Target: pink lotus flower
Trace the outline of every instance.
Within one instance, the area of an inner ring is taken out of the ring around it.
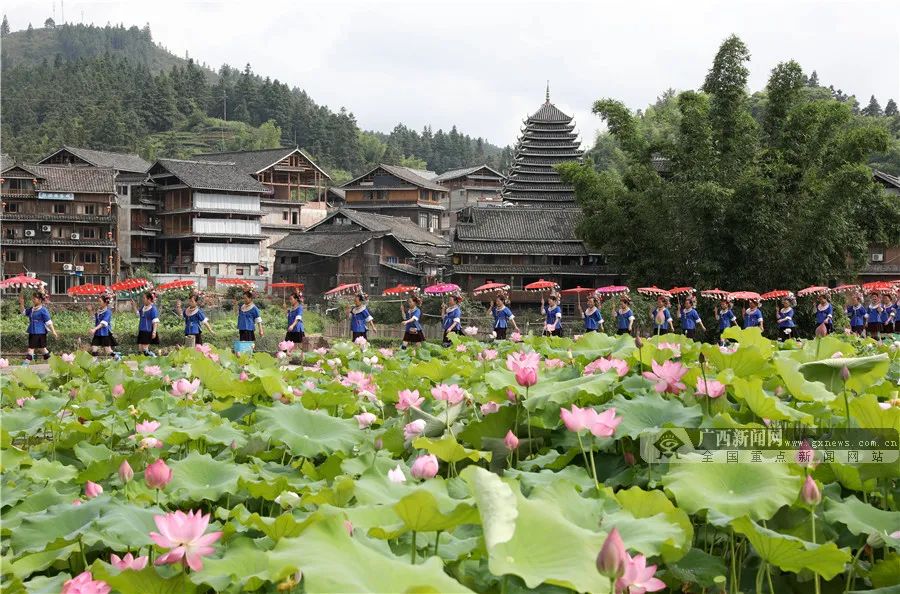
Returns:
[[[159,532],[151,532],[150,536],[157,545],[170,550],[155,560],[155,565],[183,563],[193,570],[198,571],[203,568],[202,557],[212,554],[215,550],[212,546],[222,535],[221,531],[204,534],[208,526],[210,517],[199,512],[190,511],[186,515],[182,510],[164,515],[153,516]]]
[[[634,594],[644,594],[647,592],[653,592],[661,590],[666,587],[665,583],[654,577],[656,569],[656,565],[647,566],[645,556],[640,554],[632,557],[628,554],[623,575],[616,581],[616,590],[617,594],[623,593]]]
[[[179,397],[184,396],[189,396],[197,392],[200,386],[200,380],[196,379],[189,381],[183,377],[173,383],[171,392],[173,396]]]
[[[517,343],[522,342],[523,338],[520,332],[516,331],[514,331],[514,332],[510,334],[510,340]]]
[[[9,367],[9,363],[7,359],[5,358],[0,358],[0,369]]]
[[[497,359],[498,355],[497,351],[493,349],[485,349],[478,353],[477,358],[480,361],[491,361]]]
[[[513,403],[517,403],[517,395],[515,391],[509,388],[507,388],[506,392],[507,400]]]
[[[378,363],[378,357],[373,355],[372,357],[363,357],[363,361],[366,365],[373,366]]]
[[[61,355],[62,362],[63,361],[67,363],[73,363],[75,359],[75,355],[71,353],[65,353]]]
[[[695,393],[699,395],[706,395],[710,398],[717,398],[723,395],[726,391],[726,385],[716,380],[703,381],[703,378],[698,377],[697,380],[696,389]]]
[[[406,389],[398,392],[398,402],[395,407],[399,411],[405,411],[411,408],[419,408],[424,401],[424,397],[420,397],[418,390],[410,390]]]
[[[492,414],[498,412],[500,407],[499,403],[491,401],[481,405],[480,409],[482,414],[485,415]]]
[[[527,368],[537,369],[540,362],[540,354],[536,352],[527,352],[520,351],[508,354],[506,364],[508,370],[514,373],[520,369]]]
[[[125,390],[123,384],[119,384],[115,385],[111,390],[111,392],[112,396],[116,398],[124,394]]]
[[[151,437],[145,437],[140,442],[140,449],[161,449],[163,446],[163,442],[157,438]]]
[[[399,463],[395,468],[389,470],[387,474],[389,480],[393,483],[402,483],[406,481],[406,477]]]
[[[87,481],[85,485],[85,496],[88,500],[96,497],[103,493],[103,487],[100,485],[91,481]]]
[[[677,394],[686,389],[686,385],[680,381],[689,369],[680,363],[669,361],[660,364],[653,360],[651,364],[653,371],[648,371],[643,373],[644,377],[656,382],[655,389],[658,393],[668,392]]]
[[[280,351],[289,352],[293,351],[295,347],[295,343],[293,341],[286,340],[279,342],[278,347]]]
[[[448,406],[457,404],[463,400],[465,396],[465,392],[461,387],[456,384],[446,385],[448,384],[439,384],[431,389],[432,396],[437,400],[446,401]]]
[[[94,580],[91,572],[86,571],[73,578],[65,581],[59,594],[109,594],[111,587],[105,582],[101,580]]]
[[[127,483],[133,479],[134,473],[132,468],[127,460],[123,460],[118,469],[118,475],[120,479],[123,483]]]
[[[410,470],[411,473],[414,478],[425,479],[433,478],[437,473],[439,465],[436,455],[430,454],[428,455],[419,456],[414,462]]]
[[[477,335],[478,331],[478,327],[473,326],[469,326],[464,328],[463,333],[467,336],[473,336]]]
[[[23,407],[27,401],[32,401],[36,400],[36,398],[32,396],[29,396],[25,397],[16,399],[16,403],[18,407]]]
[[[394,356],[394,352],[392,349],[388,348],[379,348],[378,351],[380,355],[384,358],[388,359],[393,357]]]
[[[657,349],[667,349],[671,351],[676,358],[681,356],[681,345],[677,343],[661,342],[657,345]]]
[[[156,431],[160,427],[160,423],[156,421],[144,421],[146,422],[137,423],[135,427],[135,432],[143,434],[150,434]]]
[[[504,439],[504,444],[509,451],[513,451],[517,449],[519,445],[519,440],[515,434],[509,429]]]
[[[368,412],[364,412],[353,416],[358,422],[359,429],[364,429],[370,426],[377,418],[373,413]]]
[[[732,347],[725,345],[719,347],[720,352],[724,354],[732,354],[736,352],[738,347],[737,346],[733,347]]]
[[[144,474],[145,481],[148,487],[152,489],[163,489],[172,479],[172,471],[162,459],[158,459],[146,467]]]
[[[807,475],[803,486],[801,490],[801,496],[803,500],[807,505],[814,506],[818,505],[822,498],[820,489],[819,489],[818,485],[811,475]]]
[[[551,333],[555,331],[556,329],[556,325],[554,324],[545,324],[545,330],[547,333]]]
[[[545,369],[561,368],[565,367],[566,363],[564,360],[557,358],[549,358],[544,360]]]
[[[354,341],[355,344],[360,347],[361,350],[365,350],[367,348],[368,342],[366,338],[362,336],[358,336]]]
[[[464,344],[457,344],[455,350],[458,352],[466,352],[467,350],[467,346]]]
[[[328,353],[328,349],[323,347],[321,347],[314,349],[314,353],[320,356],[324,356]]]
[[[610,437],[614,434],[616,427],[622,422],[622,417],[616,417],[616,408],[611,408],[601,413],[597,413],[593,408],[581,408],[573,404],[570,410],[560,408],[560,416],[567,429],[577,433],[584,430],[588,430],[597,437]]]
[[[591,420],[588,427],[592,434],[598,437],[611,437],[615,432],[616,427],[621,423],[623,417],[616,417],[616,412],[615,408],[610,408],[603,412],[595,415]]]
[[[348,371],[347,376],[340,381],[345,386],[352,387],[359,391],[368,391],[374,393],[377,389],[377,387],[372,376],[368,375],[364,372],[355,370]]]
[[[405,441],[410,441],[422,433],[426,426],[426,421],[422,419],[418,419],[405,425],[403,431]]]
[[[211,346],[207,344],[198,344],[196,345],[195,346],[195,350],[204,354],[205,355],[209,355],[211,352]]]
[[[163,373],[159,365],[148,365],[143,368],[144,374],[150,376],[159,376]]]
[[[241,371],[240,375],[239,376],[239,381],[247,381],[249,378],[248,374],[245,371]]]
[[[603,575],[610,578],[619,578],[624,574],[627,563],[628,555],[619,532],[617,528],[613,528],[609,533],[602,546],[597,558],[596,563],[599,572]]]
[[[311,380],[306,380],[304,383],[304,387],[308,388],[306,389],[308,390],[312,390],[316,388],[316,383]]]
[[[599,372],[604,373],[613,368],[619,377],[624,377],[629,372],[629,365],[623,360],[615,358],[599,358],[585,366],[584,371],[584,375],[591,375]]]
[[[515,371],[515,379],[518,384],[523,387],[529,387],[535,385],[538,380],[537,369],[532,367],[522,367]]]
[[[74,506],[79,506],[83,504],[83,501],[79,498],[74,500],[73,499],[72,504]]]
[[[110,564],[120,570],[127,570],[142,571],[147,565],[149,560],[147,556],[142,556],[135,558],[131,553],[127,553],[124,557],[120,558],[115,554],[111,554],[110,560]]]

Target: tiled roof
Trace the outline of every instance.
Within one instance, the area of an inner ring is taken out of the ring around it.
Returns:
[[[359,180],[369,175],[378,169],[381,169],[390,174],[400,179],[416,186],[428,189],[447,192],[447,188],[423,176],[422,174],[431,174],[434,172],[428,172],[395,165],[380,164],[375,168],[356,178],[346,183],[342,187],[345,189],[356,185]]]
[[[249,151],[241,151],[198,154],[196,158],[208,161],[232,162],[242,171],[250,176],[260,172],[281,161],[296,152],[302,155],[314,167],[329,180],[330,176],[315,163],[310,155],[298,148],[277,148],[275,149],[265,149]]]
[[[443,173],[432,179],[432,181],[439,183],[460,177],[464,177],[482,169],[486,169],[497,176],[497,177],[502,179],[503,175],[492,168],[485,164],[470,167],[452,170]]]
[[[423,276],[426,274],[413,265],[399,263],[381,262],[381,265],[401,272],[415,276]]]
[[[380,235],[376,233],[361,231],[308,232],[292,233],[281,240],[271,245],[270,249],[278,251],[297,252],[332,257],[337,257],[342,255]]]
[[[580,242],[574,232],[581,217],[580,209],[566,208],[546,209],[527,207],[504,206],[506,207],[475,207],[463,211],[457,221],[454,244],[458,240],[505,241],[521,242],[544,241],[565,242],[569,241]]]
[[[15,164],[15,159],[9,155],[4,153],[0,153],[0,171],[4,171],[11,167]]]
[[[265,193],[269,191],[267,187],[239,169],[233,162],[200,161],[192,160],[159,159],[151,169],[151,173],[159,167],[177,177],[184,184],[193,189],[258,193]]]
[[[50,192],[82,193],[115,194],[115,170],[106,168],[84,167],[77,167],[62,165],[44,165],[18,164],[17,167],[34,175],[38,180],[37,191]]]
[[[454,265],[452,272],[454,276],[462,274],[485,274],[492,275],[496,274],[529,275],[540,276],[548,280],[560,275],[582,275],[593,276],[611,273],[603,267],[598,265],[591,266],[577,265],[525,265],[495,264],[479,264]]]
[[[505,241],[460,240],[454,243],[454,254],[490,254],[545,255],[576,256],[587,255],[591,253],[582,242],[569,241],[565,242],[559,241],[521,241],[517,242]]]
[[[888,186],[891,186],[895,188],[900,188],[900,177],[895,176],[882,171],[873,169],[873,175],[875,178],[877,180]]]
[[[67,146],[64,146],[40,161],[42,163],[60,152],[65,151],[96,167],[109,168],[123,172],[146,173],[152,164],[135,154],[114,152]]]
[[[404,217],[396,217],[361,211],[349,208],[340,208],[331,213],[323,220],[310,227],[309,231],[320,227],[323,223],[340,214],[367,230],[372,232],[389,233],[393,235],[402,242],[428,245],[438,247],[449,247],[449,242],[439,235],[430,232],[420,227],[408,218]]]
[[[569,123],[572,119],[572,117],[567,115],[560,110],[548,100],[533,114],[529,118],[529,120],[539,122],[555,122]]]

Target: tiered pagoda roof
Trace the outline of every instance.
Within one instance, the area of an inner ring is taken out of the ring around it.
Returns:
[[[572,119],[549,101],[549,90],[545,103],[524,122],[525,126],[516,147],[512,164],[502,189],[502,197],[505,202],[526,206],[553,207],[575,207],[574,188],[562,183],[559,175],[553,167],[560,162],[581,160],[583,152],[580,148]]]

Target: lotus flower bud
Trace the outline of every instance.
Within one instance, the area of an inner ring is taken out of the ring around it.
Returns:
[[[638,349],[642,348],[643,344],[643,341],[640,336],[636,336],[634,340],[635,341],[635,345]]]
[[[519,445],[519,440],[515,434],[511,430],[507,432],[507,433],[504,439],[504,443],[506,447],[509,451],[513,451],[517,449]]]
[[[597,569],[601,574],[610,578],[618,578],[624,574],[627,558],[627,553],[623,542],[617,528],[613,528],[604,542],[596,561]]]
[[[840,375],[843,381],[846,382],[850,377],[850,372],[849,367],[845,366],[843,367],[842,367],[840,371]]]
[[[85,485],[85,498],[91,499],[98,496],[103,493],[103,487],[100,485],[91,481],[87,481]]]
[[[801,493],[802,498],[805,503],[811,506],[816,506],[821,500],[821,493],[817,483],[810,475],[807,475],[806,480],[802,488]]]
[[[172,479],[172,471],[162,459],[158,459],[146,467],[145,472],[145,481],[148,487],[152,489],[163,489]]]
[[[706,363],[706,359],[705,355],[701,352],[698,356],[698,362],[702,365],[704,365]]]
[[[133,479],[134,474],[133,470],[127,460],[123,460],[118,470],[118,475],[120,479],[123,483],[126,483]]]

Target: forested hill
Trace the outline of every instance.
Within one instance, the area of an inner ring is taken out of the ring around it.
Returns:
[[[149,159],[160,157],[186,158],[203,151],[252,149],[299,145],[314,155],[340,182],[378,162],[401,164],[440,171],[483,163],[505,169],[511,152],[455,130],[415,131],[400,124],[389,134],[361,130],[352,112],[317,104],[304,90],[255,73],[248,63],[242,70],[225,65],[215,71],[190,59],[176,56],[154,42],[149,28],[69,24],[57,26],[49,20],[42,27],[10,32],[4,16],[2,46],[2,125],[3,151],[21,160],[37,159],[63,144],[118,151],[136,152]]]

